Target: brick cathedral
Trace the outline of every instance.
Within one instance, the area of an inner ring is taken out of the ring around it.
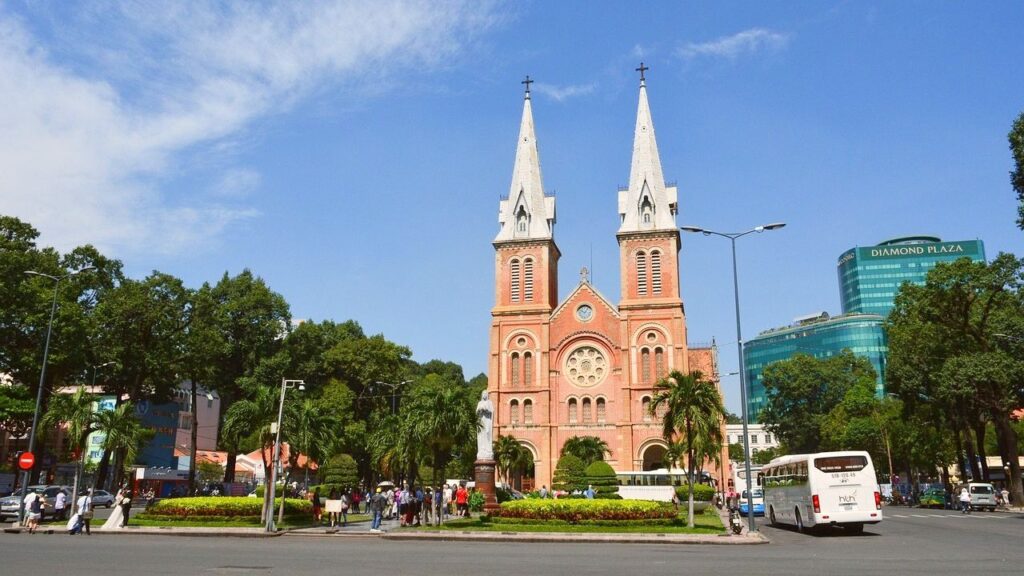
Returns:
[[[661,418],[648,412],[656,381],[672,370],[699,370],[718,385],[717,355],[714,347],[689,347],[679,283],[680,232],[677,227],[678,191],[664,181],[642,67],[628,190],[618,191],[620,270],[621,299],[616,305],[603,296],[582,271],[577,285],[562,301],[558,301],[558,262],[560,254],[554,238],[555,198],[544,193],[529,87],[527,83],[510,193],[499,205],[500,230],[493,243],[495,251],[496,304],[492,310],[488,389],[495,406],[494,436],[513,436],[534,454],[534,485],[549,485],[564,441],[574,436],[597,436],[606,441],[612,453],[605,458],[617,472],[662,469],[666,446],[661,436]],[[609,209],[615,204],[608,194]]]

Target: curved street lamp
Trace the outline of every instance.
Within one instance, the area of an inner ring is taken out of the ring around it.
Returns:
[[[89,265],[58,277],[32,270],[24,271],[25,274],[47,278],[54,281],[54,290],[45,343],[38,389],[29,441],[28,452],[34,454],[35,442],[40,413],[47,361],[54,317],[57,307],[58,288],[61,281],[87,271],[96,270],[95,266]],[[29,471],[25,470],[22,475],[22,489],[20,497],[22,504],[27,493]],[[19,507],[19,525],[23,523],[26,511],[23,504]]]
[[[294,380],[282,379],[278,418],[274,430],[276,433],[273,454],[270,483],[267,487],[269,491],[269,505],[266,511],[266,532],[275,532],[276,528],[274,520],[274,501],[276,494],[276,490],[277,470],[280,463],[280,455],[281,433],[283,414],[283,408],[287,389],[297,387],[299,391],[305,391],[304,380]],[[282,496],[282,504],[285,498],[284,490]]]
[[[743,354],[743,343],[741,331],[740,309],[738,291],[738,279],[736,253],[736,240],[749,234],[775,230],[782,228],[787,224],[781,222],[777,222],[758,226],[743,232],[719,232],[695,226],[683,226],[679,228],[683,231],[702,234],[706,236],[714,235],[726,238],[731,241],[737,342],[741,395],[741,405],[745,474],[748,509],[748,531],[752,533],[757,531],[754,515],[753,494],[753,488],[751,480],[751,464],[748,428],[749,424],[747,404],[747,387],[745,365]]]

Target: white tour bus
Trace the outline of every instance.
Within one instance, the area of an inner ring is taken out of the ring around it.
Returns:
[[[793,524],[801,531],[820,525],[839,525],[854,532],[861,532],[865,524],[873,524],[882,521],[881,497],[873,465],[869,453],[861,451],[850,451],[784,456],[776,458],[762,468],[761,473],[766,514],[771,525],[782,522]]]

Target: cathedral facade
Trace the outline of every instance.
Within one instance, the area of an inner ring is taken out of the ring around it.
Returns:
[[[500,231],[495,239],[495,301],[490,334],[488,391],[495,406],[494,436],[512,436],[532,452],[534,460],[534,486],[549,485],[564,441],[574,436],[597,436],[611,448],[605,460],[618,472],[663,469],[666,444],[661,435],[661,419],[648,411],[656,382],[670,371],[700,371],[719,386],[715,346],[688,347],[684,307],[679,288],[680,233],[676,223],[678,191],[664,181],[644,79],[641,75],[629,184],[618,192],[617,205],[620,225],[616,235],[620,251],[620,302],[612,303],[591,284],[584,268],[577,284],[564,300],[558,300],[558,260],[561,255],[554,239],[555,199],[544,192],[529,89],[527,85],[510,193],[499,202]],[[615,205],[609,193],[608,207]]]

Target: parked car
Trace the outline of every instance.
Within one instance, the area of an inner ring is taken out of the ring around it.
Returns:
[[[976,483],[972,482],[967,485],[971,500],[971,509],[976,510],[983,510],[994,511],[997,505],[995,498],[995,489],[993,485],[988,483]]]
[[[923,508],[945,508],[946,500],[946,496],[945,491],[941,488],[930,488],[921,493],[919,500],[919,506]]]
[[[103,506],[110,509],[114,503],[114,495],[104,490],[95,490],[92,497],[92,501],[93,507]]]
[[[46,501],[46,505],[43,509],[42,514],[42,519],[45,520],[48,515],[52,515],[54,510],[53,507],[57,494],[63,492],[67,497],[70,503],[72,490],[69,486],[49,485],[31,485],[27,487],[27,493],[33,493],[42,494]],[[10,496],[0,499],[0,519],[5,518],[17,518],[22,505],[21,490]]]

